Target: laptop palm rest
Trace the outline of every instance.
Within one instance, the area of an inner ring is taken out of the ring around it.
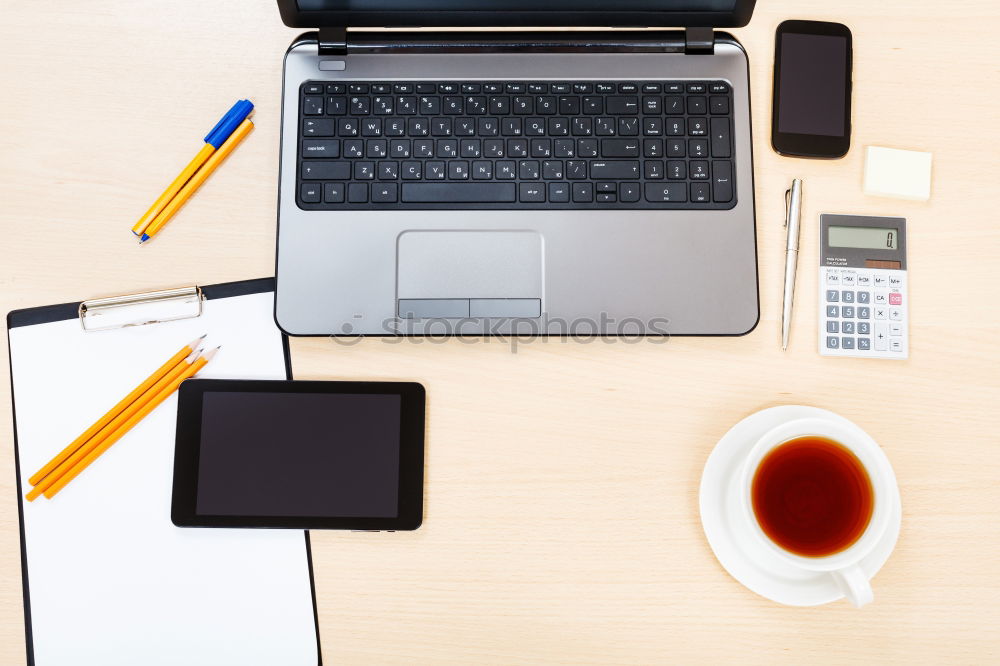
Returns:
[[[408,231],[399,235],[397,245],[397,308],[399,317],[408,319],[423,318],[511,317],[530,318],[541,316],[542,280],[543,263],[541,234],[531,231]]]

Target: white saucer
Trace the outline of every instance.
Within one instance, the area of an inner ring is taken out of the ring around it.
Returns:
[[[786,605],[811,606],[832,602],[844,597],[830,574],[796,570],[790,567],[755,540],[739,509],[739,474],[745,457],[755,443],[764,433],[783,422],[806,417],[825,418],[843,423],[857,430],[866,438],[871,438],[856,425],[835,413],[818,408],[792,405],[769,408],[750,415],[732,427],[717,444],[706,462],[700,486],[700,510],[703,527],[711,547],[723,567],[738,581],[761,596]],[[860,564],[871,579],[887,560],[898,538],[902,515],[898,487],[894,485],[889,527],[884,538]]]

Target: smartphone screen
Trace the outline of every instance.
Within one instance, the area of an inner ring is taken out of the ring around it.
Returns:
[[[850,140],[851,55],[852,47],[850,30],[841,24],[810,21],[786,21],[779,26],[776,34],[772,142],[776,150],[781,154],[811,157],[840,157],[848,151]]]

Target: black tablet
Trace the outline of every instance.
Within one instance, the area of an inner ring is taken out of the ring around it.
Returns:
[[[180,527],[233,527],[372,530],[414,530],[422,523],[425,391],[421,384],[386,382],[279,381],[195,379],[184,381],[179,391],[171,518]]]

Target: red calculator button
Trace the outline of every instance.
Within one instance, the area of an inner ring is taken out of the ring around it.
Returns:
[[[889,305],[902,305],[902,293],[889,293]]]

